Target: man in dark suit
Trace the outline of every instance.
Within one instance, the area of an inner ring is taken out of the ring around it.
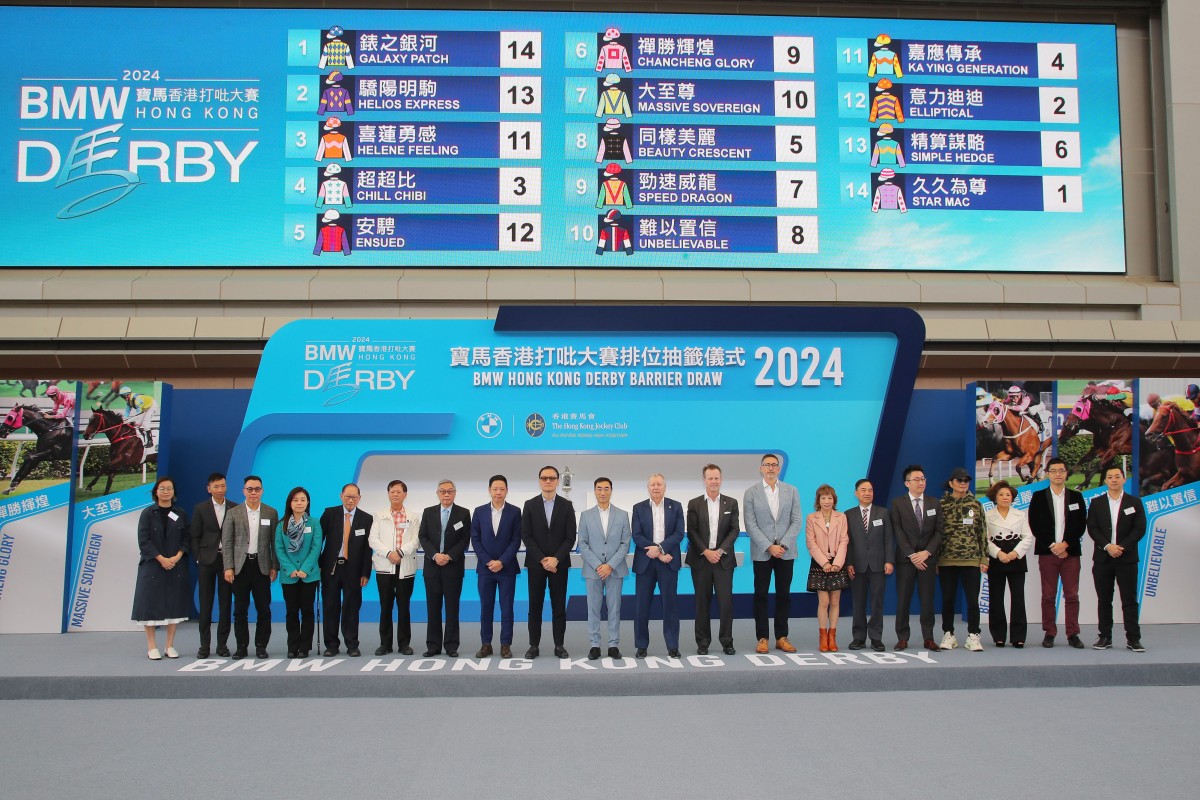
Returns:
[[[557,495],[559,472],[556,467],[548,465],[539,470],[540,494],[526,501],[521,514],[522,539],[526,548],[525,566],[527,570],[529,591],[529,609],[528,626],[530,645],[525,655],[528,660],[539,656],[544,598],[549,587],[555,655],[563,660],[569,657],[564,645],[566,622],[566,605],[570,552],[576,542],[577,524],[572,502]]]
[[[882,639],[883,621],[883,601],[887,575],[893,574],[895,555],[895,541],[889,514],[884,508],[873,504],[873,484],[866,478],[858,480],[854,490],[859,502],[857,508],[846,511],[850,549],[848,564],[853,600],[853,621],[851,650],[863,649],[869,636],[872,649],[879,653],[885,650]],[[868,591],[870,596],[870,620],[867,616]]]
[[[361,499],[360,489],[356,484],[348,483],[341,489],[341,505],[325,508],[320,520],[323,538],[323,548],[320,556],[323,623],[326,641],[325,657],[336,656],[340,651],[339,629],[350,657],[361,656],[359,636],[359,616],[362,600],[362,590],[372,573],[372,553],[369,542],[374,517],[356,507]]]
[[[1125,477],[1121,467],[1109,467],[1103,476],[1108,492],[1093,499],[1088,510],[1086,528],[1095,545],[1092,569],[1098,601],[1098,627],[1099,637],[1093,646],[1096,650],[1111,649],[1112,643],[1114,583],[1120,590],[1127,649],[1140,653],[1146,651],[1140,642],[1139,612],[1137,585],[1139,557],[1138,546],[1145,533],[1146,522],[1144,508],[1140,499],[1123,491]]]
[[[222,473],[212,473],[208,479],[206,487],[211,499],[197,503],[192,513],[190,529],[191,550],[197,561],[199,600],[199,632],[200,644],[196,658],[209,658],[212,610],[215,596],[218,605],[217,656],[229,658],[230,652],[227,645],[231,627],[231,611],[232,585],[223,580],[224,565],[221,552],[222,540],[222,525],[226,512],[238,505],[226,499],[227,479]]]
[[[662,598],[664,638],[670,658],[680,658],[678,640],[680,624],[677,603],[678,574],[681,564],[681,543],[684,537],[684,509],[678,502],[665,497],[665,476],[656,472],[649,477],[647,487],[650,498],[633,505],[631,531],[635,543],[633,569],[635,576],[635,637],[636,657],[645,658],[648,650],[650,609],[656,583]]]
[[[439,504],[425,509],[422,514],[419,540],[425,557],[422,570],[427,602],[427,648],[423,655],[427,658],[440,655],[444,649],[448,656],[457,657],[460,643],[459,604],[465,572],[465,554],[471,538],[471,516],[469,510],[454,503],[457,489],[451,480],[442,480],[436,485]],[[445,608],[445,628],[442,623],[443,604]]]
[[[914,464],[906,467],[903,474],[907,492],[892,501],[890,509],[891,524],[897,547],[897,613],[896,617],[897,651],[907,649],[910,634],[909,613],[915,584],[921,604],[920,620],[925,649],[936,653],[940,648],[932,638],[935,619],[934,601],[936,582],[936,556],[942,542],[944,522],[938,498],[925,493],[926,479],[923,467]]]
[[[263,485],[259,476],[251,475],[244,479],[244,503],[228,511],[223,518],[221,554],[225,569],[224,576],[226,583],[232,585],[234,627],[236,646],[233,658],[239,659],[247,657],[249,639],[248,612],[252,595],[256,612],[255,642],[257,659],[269,658],[266,648],[271,634],[270,584],[277,578],[278,562],[274,547],[274,535],[279,519],[276,510],[262,503]]]
[[[715,588],[720,619],[718,638],[725,654],[733,656],[733,573],[737,565],[734,545],[740,533],[739,508],[736,500],[721,493],[722,471],[716,464],[708,464],[701,470],[706,493],[689,501],[687,508],[687,528],[688,548],[686,562],[692,572],[696,600],[695,635],[699,655],[706,655],[712,638],[710,615],[712,596]]]
[[[1052,458],[1046,470],[1050,486],[1033,494],[1027,512],[1029,526],[1035,538],[1035,553],[1038,557],[1042,596],[1041,609],[1044,647],[1053,647],[1057,632],[1056,617],[1056,601],[1060,579],[1062,584],[1065,612],[1067,641],[1071,647],[1081,649],[1085,646],[1080,638],[1079,611],[1079,581],[1081,569],[1081,541],[1086,529],[1087,519],[1086,505],[1081,494],[1065,487],[1068,470],[1062,458]]]
[[[493,475],[489,481],[489,494],[492,502],[476,508],[472,515],[471,534],[472,547],[477,557],[477,579],[480,602],[481,634],[481,648],[476,654],[477,659],[493,655],[492,646],[495,598],[499,593],[501,622],[500,643],[500,655],[502,659],[512,658],[511,647],[514,629],[514,604],[516,580],[520,570],[517,555],[521,542],[521,511],[514,505],[506,503],[508,485],[505,475]]]

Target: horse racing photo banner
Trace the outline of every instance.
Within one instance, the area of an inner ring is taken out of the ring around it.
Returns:
[[[165,460],[171,387],[160,382],[130,381],[81,402],[80,432],[75,444],[78,464],[71,532],[70,602],[67,615],[67,631],[129,630],[134,628],[130,615],[140,553],[137,538],[137,519],[142,509],[151,503],[151,489]]]
[[[0,633],[60,633],[64,606],[63,576],[66,565],[72,484],[74,431],[77,426],[76,399],[80,385],[73,381],[13,380],[0,382],[0,463],[4,468],[0,501]]]

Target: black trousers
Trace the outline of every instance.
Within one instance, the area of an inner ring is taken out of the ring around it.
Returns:
[[[315,625],[315,608],[316,582],[297,581],[293,583],[282,583],[282,591],[286,612],[287,648],[289,652],[295,651],[306,653],[312,650]]]
[[[555,646],[562,647],[565,637],[568,572],[565,562],[556,573],[547,572],[540,564],[533,564],[527,567],[529,595],[529,605],[528,628],[530,646],[536,647],[540,646],[542,628],[542,615],[547,587],[549,591],[552,619],[552,633]]]
[[[873,642],[882,640],[883,622],[883,601],[886,584],[886,576],[882,571],[869,570],[865,572],[857,571],[851,583],[851,589],[853,601],[853,614],[852,637],[854,641],[865,642],[868,638]],[[867,614],[869,592],[870,612],[869,621]]]
[[[249,641],[248,612],[252,596],[256,612],[255,644],[256,648],[265,648],[269,642],[271,634],[270,577],[261,573],[258,559],[247,558],[240,571],[236,574],[232,585],[234,630],[237,649],[247,649]]]
[[[768,601],[771,578],[775,580],[775,598],[774,621],[775,635],[776,639],[788,636],[791,598],[791,586],[794,569],[794,561],[769,556],[765,561],[753,561],[753,574],[754,584],[753,607],[756,631],[756,639],[769,639]]]
[[[222,560],[218,558],[213,564],[197,564],[199,603],[199,630],[200,647],[210,648],[212,611],[215,597],[218,607],[217,646],[227,646],[231,628],[232,585],[224,581],[224,568]]]
[[[959,585],[963,587],[966,600],[967,632],[977,634],[981,633],[979,598],[982,576],[978,566],[943,566],[938,568],[942,591],[942,629],[953,634],[955,625],[955,606]]]
[[[733,570],[709,563],[707,559],[701,557],[691,569],[696,599],[695,626],[695,638],[698,646],[708,647],[712,640],[711,624],[710,620],[712,597],[715,588],[719,617],[718,639],[722,646],[733,646]]]
[[[1024,643],[1027,635],[1027,617],[1024,591],[1026,571],[989,571],[989,630],[994,641],[999,642],[1010,641],[1014,643]],[[1006,614],[1005,603],[1006,588],[1012,590],[1011,615]]]
[[[459,605],[464,579],[464,568],[461,560],[456,563],[441,567],[427,560],[422,571],[426,591],[427,609],[427,648],[434,652],[458,650],[460,643]],[[443,605],[445,609],[445,625],[443,630],[442,615]]]
[[[1139,609],[1137,591],[1138,562],[1125,562],[1108,559],[1102,562],[1094,560],[1092,570],[1098,601],[1098,632],[1100,636],[1111,638],[1113,627],[1113,612],[1114,586],[1119,587],[1122,606],[1124,628],[1127,642],[1140,641]]]
[[[338,650],[343,639],[347,649],[359,649],[359,616],[362,600],[361,576],[348,570],[344,562],[336,564],[331,574],[322,571],[322,601],[323,625],[327,648]],[[339,640],[339,627],[341,635]]]
[[[379,635],[381,647],[391,649],[394,641],[397,649],[409,648],[411,641],[410,601],[414,590],[415,575],[400,579],[393,573],[384,573],[376,572],[375,577],[380,599]],[[393,605],[396,609],[396,621],[393,625]]]
[[[898,640],[910,640],[910,609],[915,585],[921,602],[920,621],[923,639],[932,639],[935,619],[934,604],[937,578],[932,557],[927,561],[925,570],[919,570],[906,558],[899,558],[895,568],[897,579],[897,595],[896,632]]]

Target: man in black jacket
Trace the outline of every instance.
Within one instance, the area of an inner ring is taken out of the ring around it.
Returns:
[[[1081,566],[1081,540],[1086,530],[1087,510],[1081,493],[1065,487],[1068,470],[1062,458],[1052,458],[1046,470],[1050,486],[1033,494],[1028,509],[1028,522],[1035,539],[1035,553],[1038,557],[1042,598],[1041,604],[1042,626],[1044,632],[1043,647],[1053,647],[1057,633],[1056,606],[1059,582],[1061,581],[1064,601],[1067,641],[1071,647],[1081,649],[1085,646],[1080,638],[1079,611],[1079,582]]]

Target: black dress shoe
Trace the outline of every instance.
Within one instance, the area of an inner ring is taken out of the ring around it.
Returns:
[[[1024,642],[1014,642],[1013,641],[1012,646],[1017,649],[1023,649],[1024,645]]]
[[[230,651],[227,645],[218,645],[216,652],[217,656],[226,658],[230,657]]]
[[[256,658],[261,659],[269,659],[269,655],[267,650],[263,647],[257,647],[256,650]]]
[[[390,654],[392,648],[388,647],[381,646],[376,649],[374,654],[377,656],[382,656]]]
[[[354,648],[348,648],[347,655],[351,657],[361,657],[361,650],[356,647]]]
[[[1129,640],[1126,645],[1128,650],[1138,653],[1144,653],[1145,649],[1139,640]]]
[[[298,659],[298,652],[293,650],[289,650],[286,657],[289,659]]]
[[[679,659],[681,658],[681,652],[677,649],[668,649],[668,656],[672,658]]]
[[[197,652],[197,658],[201,659],[205,659],[209,657],[210,652],[208,646],[201,646]]]
[[[1048,634],[1043,637],[1042,646],[1045,648],[1053,648],[1055,643],[1055,637]]]
[[[1112,641],[1110,637],[1100,636],[1093,645],[1093,649],[1098,650],[1102,650],[1111,649],[1112,645]]]
[[[455,649],[445,651],[447,656],[451,658],[458,658],[458,651]]]
[[[612,659],[621,659],[622,657],[620,650],[616,647],[609,647],[607,653],[608,651],[608,657]]]
[[[303,659],[307,659],[311,653],[307,650],[303,651],[298,651],[298,658]]]
[[[323,657],[336,657],[339,653],[339,648],[333,647],[328,647],[322,652]]]
[[[731,645],[727,645],[722,648],[725,655],[735,655],[736,653],[735,647]]]
[[[240,647],[235,650],[232,656],[233,659],[238,660],[246,658],[248,654],[247,648],[242,648]]]
[[[882,641],[883,640],[872,640],[871,645],[872,649],[877,652],[884,652],[886,649]]]
[[[1068,643],[1072,648],[1079,649],[1084,649],[1085,645],[1077,634],[1072,636],[1068,637]]]
[[[588,660],[593,661],[600,659],[601,655],[601,651],[599,647],[590,648],[587,656]]]
[[[540,653],[539,646],[530,646],[525,653],[524,658],[532,660],[538,657]]]
[[[492,645],[489,643],[484,643],[478,651],[476,652],[475,657],[479,659],[490,657],[493,653]]]
[[[697,645],[697,655],[708,655],[709,650],[708,646],[702,645]]]
[[[398,649],[399,654],[410,656],[414,653],[413,649],[409,646],[405,646]]]
[[[556,645],[554,649],[554,655],[561,659],[568,659],[569,657],[568,653],[562,645]]]
[[[1006,642],[1004,641],[994,641],[994,646],[998,648],[1002,648],[1006,646]]]
[[[865,645],[865,640],[858,639],[854,639],[849,643],[848,648],[851,650],[858,650],[862,649]]]
[[[427,649],[423,654],[423,658],[429,658],[441,655],[441,649]]]
[[[635,658],[643,659],[647,657],[647,648],[638,648],[635,654]]]

